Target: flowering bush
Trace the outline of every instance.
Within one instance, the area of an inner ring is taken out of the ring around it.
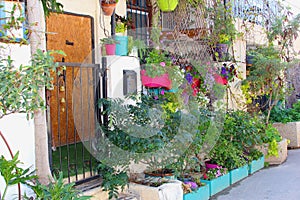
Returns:
[[[232,82],[236,76],[237,78],[238,76],[238,72],[234,65],[235,64],[227,64],[225,62],[221,68],[221,72],[220,73],[221,77],[225,78],[228,82]]]
[[[203,176],[204,179],[207,180],[211,180],[221,176],[227,174],[227,169],[220,166],[220,167],[215,168],[207,170],[207,171]]]

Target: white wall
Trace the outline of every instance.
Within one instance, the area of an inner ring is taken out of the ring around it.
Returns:
[[[32,120],[27,121],[26,114],[12,114],[0,119],[0,130],[6,139],[12,150],[14,155],[18,151],[20,152],[19,159],[25,164],[19,167],[31,167],[35,168],[35,147],[33,123]],[[7,56],[11,56],[11,59],[14,60],[14,66],[18,68],[21,64],[26,65],[30,62],[30,46],[26,45],[20,46],[20,44],[10,44],[0,43],[0,58],[7,58]],[[0,156],[4,155],[6,159],[11,159],[9,152],[2,138],[0,138]],[[6,199],[13,199],[17,193],[16,187],[10,189],[8,195]],[[0,190],[3,194],[4,184],[3,179],[0,175]]]
[[[14,114],[3,117],[5,118],[0,119],[0,130],[6,139],[14,155],[19,150],[19,159],[23,164],[18,167],[25,167],[23,168],[31,167],[34,171],[35,167],[35,148],[34,131],[33,120],[26,121],[26,114]],[[0,155],[4,155],[5,159],[11,159],[9,152],[2,138],[0,138]],[[17,192],[17,186],[9,188],[7,196],[6,194],[6,199],[14,199],[18,193]],[[3,195],[4,188],[4,180],[0,175],[0,190]],[[27,188],[22,186],[22,195],[26,191],[30,190]]]

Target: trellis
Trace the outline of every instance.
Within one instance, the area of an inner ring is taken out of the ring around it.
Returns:
[[[212,60],[211,53],[211,49],[209,43],[207,39],[211,31],[212,23],[208,19],[206,8],[210,6],[208,2],[201,4],[196,7],[191,6],[186,0],[180,0],[178,6],[175,11],[171,12],[166,12],[161,14],[161,25],[163,33],[163,47],[168,51],[173,53],[177,55],[181,58],[187,58],[187,59],[199,62],[206,62]]]

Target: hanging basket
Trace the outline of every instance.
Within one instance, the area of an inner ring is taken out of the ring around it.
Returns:
[[[142,84],[147,87],[152,88],[158,88],[163,87],[169,90],[172,88],[172,83],[170,79],[169,78],[168,74],[166,73],[160,76],[156,77],[153,78],[146,75],[146,71],[145,70],[141,70],[141,74]]]
[[[166,12],[174,11],[178,4],[178,0],[157,0],[158,6],[159,7],[161,11]]]
[[[216,49],[215,47],[217,54],[217,56],[219,60],[224,60],[226,58],[228,51],[228,44],[218,44],[220,43],[216,44]]]
[[[113,13],[116,6],[116,3],[113,3],[109,4],[102,1],[101,3],[101,7],[104,15],[107,16],[112,16]]]

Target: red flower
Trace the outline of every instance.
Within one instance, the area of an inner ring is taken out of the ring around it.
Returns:
[[[203,177],[205,180],[208,179],[208,175],[207,177],[206,172],[205,174],[204,172]]]

